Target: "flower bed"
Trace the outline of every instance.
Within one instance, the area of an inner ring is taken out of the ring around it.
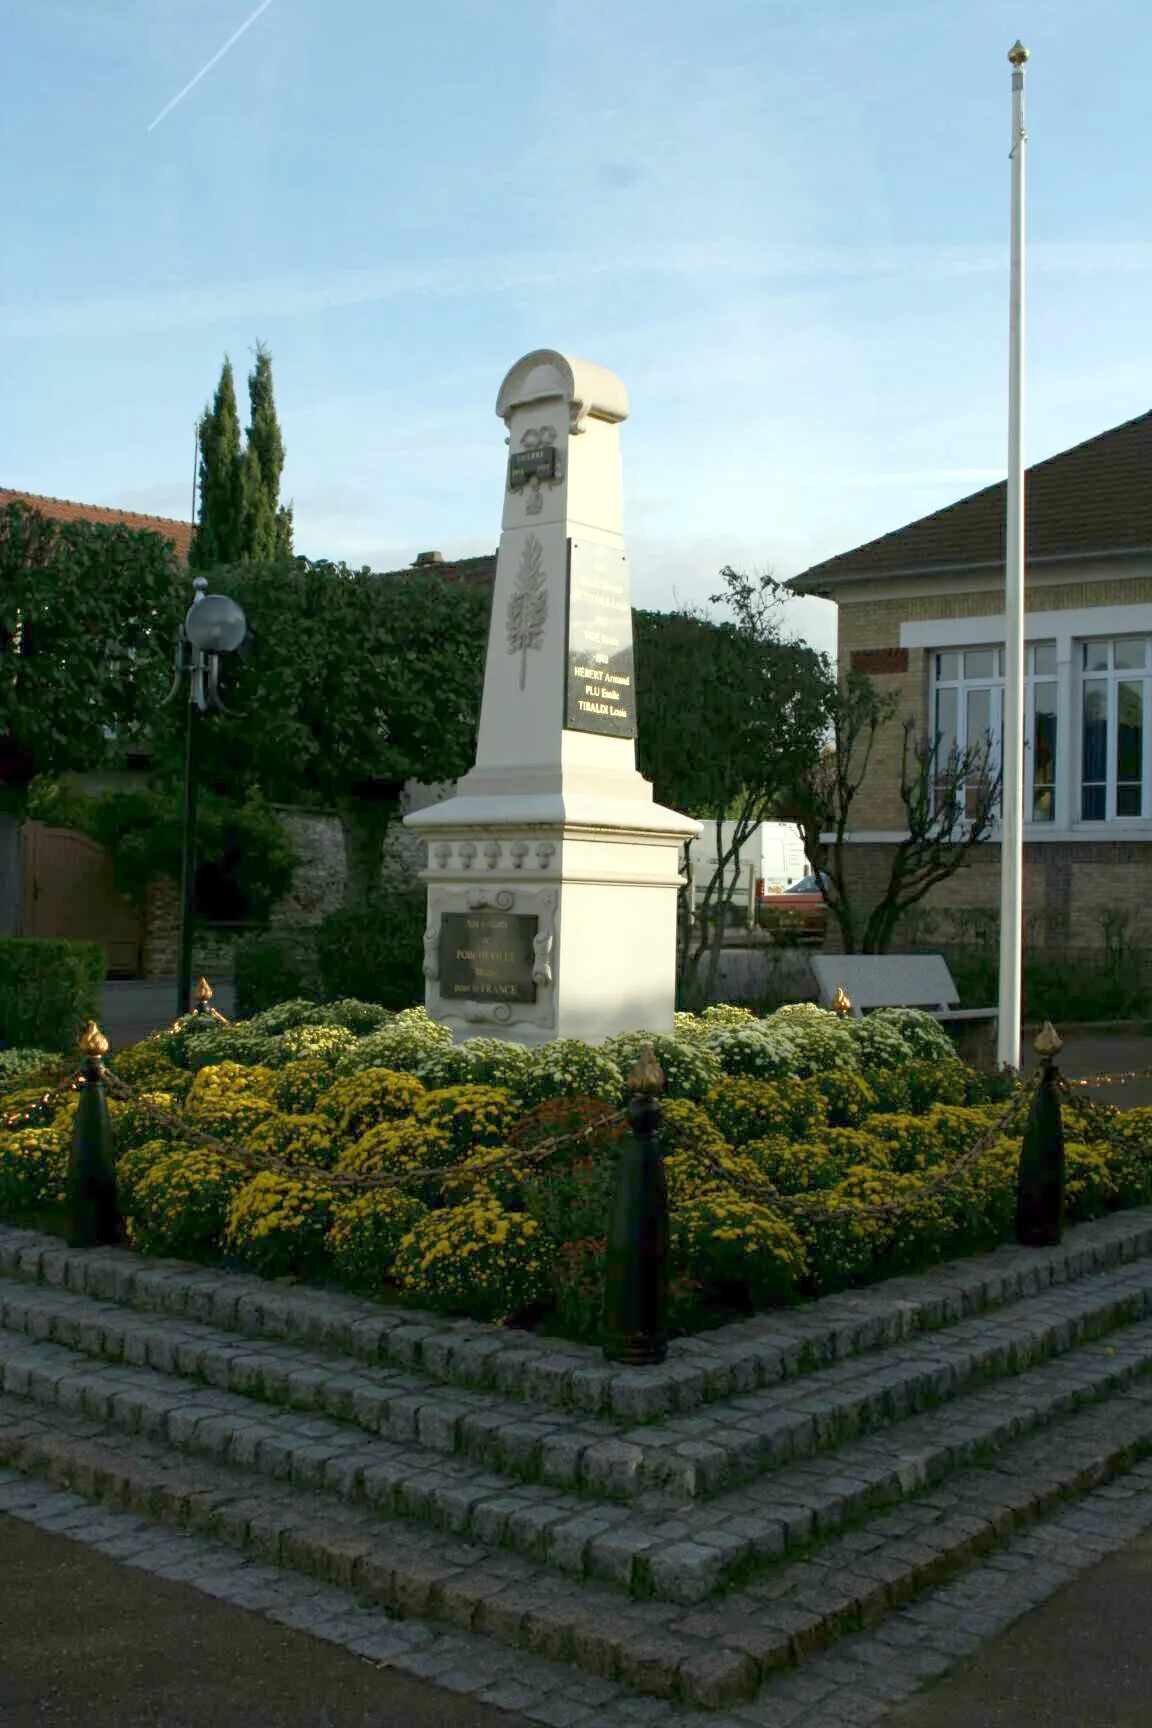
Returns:
[[[604,1289],[605,1237],[630,1066],[651,1041],[667,1077],[662,1134],[670,1201],[672,1325],[683,1332],[995,1245],[1013,1231],[1016,1169],[1027,1097],[963,1064],[936,1021],[912,1010],[889,1010],[852,1022],[804,1004],[761,1019],[732,1006],[676,1017],[674,1035],[630,1033],[595,1049],[570,1039],[531,1049],[480,1038],[457,1045],[419,1009],[393,1015],[363,1004],[291,1002],[231,1027],[192,1019],[119,1055],[110,1072],[133,1096],[109,1099],[128,1242],[143,1253],[235,1262],[264,1276],[331,1279],[363,1292],[484,1319],[545,1326],[570,1338],[596,1338]],[[8,1051],[0,1080],[0,1143],[0,1216],[49,1222],[63,1199],[75,1093],[42,1096],[62,1075],[59,1057]],[[1152,1199],[1152,1110],[1115,1111],[1095,1105],[1068,1116],[1067,1199],[1070,1222]]]

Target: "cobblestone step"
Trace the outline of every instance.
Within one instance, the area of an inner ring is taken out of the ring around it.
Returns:
[[[1021,1437],[1088,1404],[1106,1399],[1152,1370],[1152,1321],[1142,1321],[995,1386],[961,1396],[946,1406],[865,1436],[831,1454],[791,1464],[702,1504],[670,1507],[664,1494],[646,1492],[625,1506],[542,1484],[524,1483],[470,1461],[441,1455],[414,1439],[401,1442],[375,1438],[356,1427],[307,1412],[271,1410],[237,1392],[193,1386],[155,1368],[93,1361],[61,1345],[0,1331],[0,1388],[43,1407],[91,1417],[126,1435],[142,1434],[188,1454],[239,1467],[396,1518],[514,1553],[568,1576],[595,1578],[637,1599],[697,1604],[856,1523],[1012,1446]]]
[[[575,1666],[594,1676],[707,1712],[736,1708],[739,1721],[775,1723],[773,1687],[782,1670],[797,1667],[862,1627],[873,1626],[943,1580],[956,1577],[1023,1527],[1118,1476],[1152,1453],[1152,1388],[1142,1385],[1116,1395],[1109,1404],[1065,1419],[1015,1449],[1008,1462],[962,1472],[941,1492],[927,1494],[751,1587],[687,1612],[674,1604],[626,1602],[593,1581],[556,1580],[526,1560],[417,1530],[227,1466],[186,1458],[143,1436],[110,1436],[103,1424],[63,1411],[41,1412],[23,1399],[0,1393],[0,1463],[89,1497],[216,1538],[245,1553],[354,1591],[400,1618],[422,1617]]]
[[[150,1368],[275,1406],[326,1416],[389,1440],[470,1462],[513,1478],[625,1503],[651,1490],[666,1490],[670,1505],[713,1497],[783,1465],[827,1452],[886,1424],[906,1419],[995,1379],[1020,1373],[1152,1313],[1152,1259],[1094,1274],[994,1313],[955,1323],[947,1331],[850,1358],[792,1381],[653,1425],[624,1427],[604,1419],[527,1409],[522,1400],[443,1385],[422,1373],[369,1368],[335,1352],[243,1339],[204,1322],[130,1310],[65,1289],[0,1278],[0,1328],[67,1347],[90,1357]]]
[[[590,1347],[374,1303],[316,1289],[271,1284],[258,1278],[174,1262],[147,1262],[124,1250],[68,1251],[57,1238],[0,1224],[0,1276],[62,1287],[147,1312],[198,1319],[252,1340],[286,1340],[306,1348],[331,1349],[363,1363],[426,1374],[447,1386],[497,1392],[538,1406],[643,1425],[764,1388],[923,1333],[939,1334],[967,1317],[1006,1309],[1034,1295],[1152,1254],[1152,1207],[1077,1226],[1057,1249],[1038,1251],[1006,1246],[984,1256],[831,1298],[782,1314],[764,1315],[672,1344],[666,1364],[644,1370],[614,1368]]]

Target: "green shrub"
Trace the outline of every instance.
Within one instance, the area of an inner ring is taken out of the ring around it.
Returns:
[[[238,1190],[228,1210],[223,1247],[251,1270],[264,1277],[307,1276],[321,1271],[327,1259],[327,1238],[334,1196],[331,1187],[304,1171],[296,1178],[265,1170],[249,1180]]]
[[[18,1086],[35,1084],[36,1079],[42,1075],[46,1078],[60,1074],[65,1070],[60,1054],[30,1047],[9,1049],[0,1049],[0,1099],[10,1090]]]
[[[12,1132],[0,1131],[0,1214],[15,1216],[47,1206],[59,1205],[63,1200],[70,1156],[69,1142],[52,1125],[26,1127]]]
[[[803,1002],[786,1005],[776,1010],[761,1023],[766,1036],[785,1034],[796,1052],[795,1074],[804,1077],[830,1070],[855,1070],[860,1065],[857,1042],[848,1023],[835,1013],[814,1003]]]
[[[358,1039],[337,1061],[337,1073],[353,1073],[368,1067],[382,1067],[394,1070],[419,1073],[431,1053],[450,1049],[453,1038],[449,1029],[431,1020],[423,1007],[401,1011],[387,1025]]]
[[[814,1076],[810,1084],[824,1100],[829,1125],[835,1127],[860,1127],[871,1113],[879,1109],[879,1100],[875,1089],[863,1075],[843,1070],[832,1070]]]
[[[556,1039],[532,1049],[530,1062],[514,1082],[515,1095],[522,1110],[526,1111],[547,1100],[580,1096],[597,1098],[613,1104],[621,1103],[624,1091],[624,1079],[619,1066],[609,1054],[576,1038]]]
[[[344,1025],[322,1025],[315,1024],[289,1028],[277,1039],[265,1060],[274,1066],[281,1066],[293,1061],[309,1059],[327,1062],[334,1074],[340,1059],[357,1045],[356,1035]]]
[[[779,1214],[719,1181],[698,1191],[672,1210],[670,1225],[670,1268],[688,1275],[699,1284],[702,1307],[719,1302],[750,1311],[791,1301],[806,1271],[805,1251],[800,1236]]]
[[[74,1054],[87,1021],[99,1018],[99,988],[105,976],[106,964],[103,944],[50,939],[0,937],[0,1043],[11,1048],[34,1047]]]
[[[340,1077],[317,1097],[316,1109],[331,1120],[340,1140],[355,1141],[375,1126],[386,1121],[397,1121],[409,1118],[425,1095],[424,1087],[414,1075],[385,1068],[371,1067]]]
[[[416,1102],[413,1113],[416,1122],[444,1132],[450,1140],[455,1158],[466,1158],[472,1151],[504,1145],[518,1112],[507,1089],[484,1086],[455,1086],[426,1091]]]
[[[399,1286],[434,1308],[482,1319],[511,1318],[543,1303],[549,1294],[553,1246],[538,1222],[527,1214],[507,1212],[490,1194],[482,1193],[466,1204],[430,1212],[400,1241],[393,1273]]]
[[[335,910],[324,918],[317,931],[317,956],[324,995],[329,998],[353,997],[360,1001],[378,1003],[388,1009],[401,1010],[423,1005],[425,994],[422,943],[426,912],[426,893],[422,889],[382,892],[365,908]]]
[[[725,1077],[711,1090],[704,1102],[705,1109],[722,1136],[733,1146],[741,1146],[746,1142],[776,1135],[804,1139],[814,1136],[827,1120],[824,1094],[813,1082],[782,1079],[771,1081],[740,1077]]]
[[[247,934],[234,946],[233,955],[236,1013],[238,1018],[246,1020],[276,1005],[318,994],[318,980],[314,940],[300,934],[260,931]]]
[[[627,1088],[628,1074],[650,1044],[665,1076],[664,1097],[701,1100],[722,1076],[722,1069],[716,1055],[704,1045],[657,1033],[634,1031],[606,1040],[602,1048],[621,1070]]]
[[[150,1163],[133,1184],[127,1230],[131,1246],[143,1254],[195,1258],[220,1248],[231,1205],[247,1178],[245,1172],[204,1151],[177,1151]]]
[[[354,1289],[374,1292],[389,1278],[400,1242],[426,1216],[427,1208],[416,1198],[401,1191],[376,1190],[337,1200],[333,1207],[328,1236],[328,1248],[337,1274]]]
[[[310,1113],[316,1106],[320,1096],[332,1087],[332,1070],[327,1061],[314,1058],[302,1058],[289,1061],[276,1071],[271,1093],[271,1100],[277,1109],[292,1114]]]
[[[415,1071],[429,1089],[472,1084],[500,1086],[515,1092],[518,1080],[531,1065],[533,1052],[528,1047],[498,1039],[477,1037],[468,1039],[458,1045],[442,1043],[424,1052]]]
[[[246,1136],[246,1148],[254,1155],[311,1168],[323,1167],[332,1164],[340,1149],[330,1118],[317,1114],[295,1115],[275,1112],[256,1125]]]

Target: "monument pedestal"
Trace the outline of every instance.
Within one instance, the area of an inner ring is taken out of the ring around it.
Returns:
[[[611,373],[550,351],[537,351],[511,369],[497,399],[511,445],[475,766],[449,799],[404,818],[429,844],[425,965],[427,1012],[462,1036],[491,1034],[528,1044],[575,1036],[592,1043],[629,1029],[673,1030],[680,848],[701,829],[699,823],[653,803],[651,786],[636,771],[634,675],[627,562],[622,533],[618,425],[628,414],[624,387]]]

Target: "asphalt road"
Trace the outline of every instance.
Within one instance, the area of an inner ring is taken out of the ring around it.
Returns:
[[[1151,1533],[1101,1562],[996,1638],[940,1682],[923,1691],[884,1718],[884,1728],[1148,1728],[1152,1721],[1152,1642],[1148,1635],[1152,1611],[1152,1537]]]
[[[5,1728],[531,1728],[525,1720],[374,1664],[341,1648],[173,1582],[122,1565],[78,1543],[14,1519],[0,1517],[0,1723]]]

